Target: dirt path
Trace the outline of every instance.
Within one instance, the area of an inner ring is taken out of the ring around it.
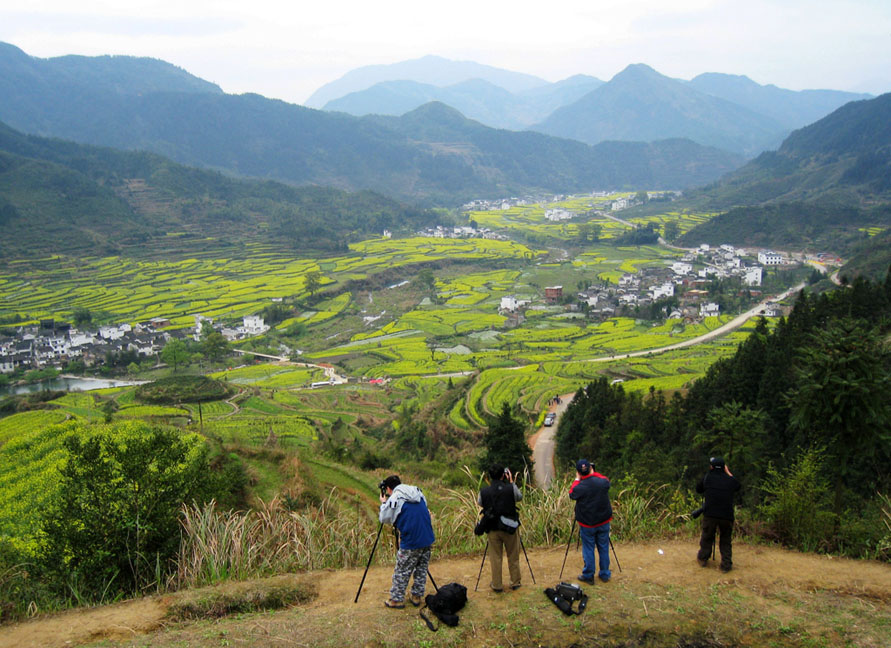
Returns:
[[[211,622],[165,624],[164,612],[177,595],[150,598],[93,609],[68,612],[0,629],[0,648],[59,648],[82,645],[103,639],[125,646],[208,646],[231,645],[272,646],[360,645],[417,645],[416,630],[432,638],[418,622],[417,612],[409,606],[403,611],[385,610],[382,604],[389,589],[392,565],[372,566],[357,603],[353,603],[363,569],[329,570],[274,578],[316,583],[319,595],[312,603],[272,614],[246,615]],[[797,553],[776,548],[734,543],[734,571],[723,575],[712,565],[704,569],[695,564],[695,540],[670,540],[627,545],[616,537],[615,547],[622,569],[614,561],[612,581],[585,587],[592,597],[588,615],[578,620],[603,624],[605,615],[614,613],[636,624],[655,623],[660,615],[675,615],[681,602],[689,607],[691,599],[711,601],[719,590],[740,604],[740,597],[753,598],[753,609],[780,619],[819,613],[800,606],[806,596],[830,597],[832,606],[862,606],[868,614],[891,621],[891,565]],[[520,604],[539,610],[539,625],[554,624],[554,633],[567,631],[561,616],[543,599],[542,590],[558,582],[566,545],[527,550],[537,584],[533,584],[526,562],[521,557],[522,589],[498,595],[488,590],[488,563],[484,569],[478,592],[473,591],[479,573],[482,539],[478,555],[432,561],[430,571],[439,586],[454,580],[468,586],[469,603],[461,615],[465,646],[484,646],[498,643],[499,624]],[[573,581],[581,566],[581,554],[571,548],[562,580]],[[705,610],[691,609],[679,612],[692,620],[709,616]]]

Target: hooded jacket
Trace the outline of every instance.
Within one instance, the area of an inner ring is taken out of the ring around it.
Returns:
[[[431,519],[423,493],[418,487],[403,484],[398,484],[387,501],[381,504],[379,516],[379,522],[387,524],[391,524],[400,531],[400,548],[407,550],[422,548],[431,546],[435,540]]]

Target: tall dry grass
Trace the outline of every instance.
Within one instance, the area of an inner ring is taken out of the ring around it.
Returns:
[[[332,490],[319,506],[308,512],[290,511],[276,499],[249,511],[219,511],[214,503],[184,508],[183,540],[172,585],[178,588],[200,586],[230,579],[241,580],[275,574],[324,568],[363,567],[371,553],[379,528],[371,517],[337,506],[336,491]],[[630,541],[683,533],[693,533],[696,527],[687,514],[698,505],[695,499],[676,488],[643,485],[631,479],[613,485],[611,493],[614,512],[612,532],[615,539]],[[433,513],[433,523],[437,538],[434,550],[438,556],[480,552],[486,540],[472,533],[479,516],[477,497],[483,481],[466,468],[468,487],[455,489],[439,489],[430,485],[423,486]],[[570,483],[569,478],[555,481],[548,491],[532,487],[527,479],[522,487],[523,499],[519,505],[521,538],[526,547],[558,545],[567,542],[574,528],[573,503],[567,496]],[[378,563],[392,561],[394,553],[390,527],[385,527],[373,560]]]

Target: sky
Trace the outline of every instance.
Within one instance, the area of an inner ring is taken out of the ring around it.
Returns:
[[[646,63],[664,75],[687,80],[703,72],[743,74],[757,82],[795,90],[821,88],[882,94],[891,90],[891,0],[549,0],[452,0],[436,3],[413,0],[124,0],[32,0],[28,3],[0,0],[0,39],[40,59],[72,54],[91,56],[115,54],[160,58],[219,86],[228,94],[253,93],[301,104],[319,87],[360,66],[400,62],[431,54],[455,60],[471,61],[533,75],[552,82],[577,74],[588,74],[607,81],[631,63]]]

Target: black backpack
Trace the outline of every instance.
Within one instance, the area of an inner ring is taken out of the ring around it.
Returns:
[[[585,611],[588,599],[588,597],[578,585],[562,582],[554,588],[546,588],[544,592],[547,598],[553,603],[567,616],[576,615],[580,615]],[[579,601],[578,609],[574,611],[572,606],[574,601]]]
[[[459,620],[457,612],[463,608],[467,601],[467,588],[461,584],[452,582],[443,586],[434,594],[425,596],[425,605],[419,613],[430,630],[437,631],[438,629],[424,613],[424,609],[428,609],[443,623],[452,627],[456,626]]]

